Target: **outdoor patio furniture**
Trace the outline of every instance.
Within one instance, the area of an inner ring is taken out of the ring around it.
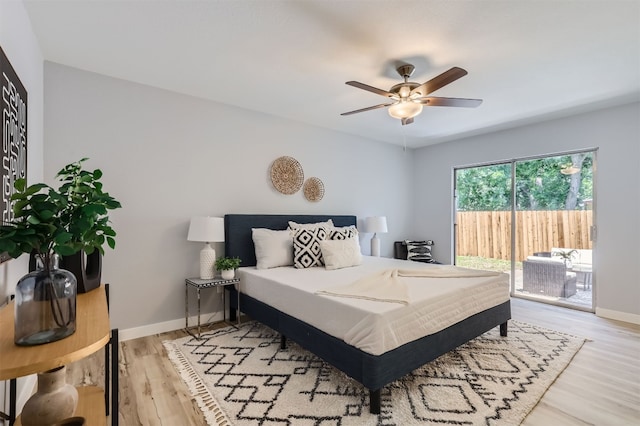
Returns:
[[[567,263],[569,270],[576,273],[578,283],[582,282],[582,286],[584,290],[588,290],[591,286],[592,276],[593,271],[592,266],[592,249],[586,249],[556,248],[552,248],[552,257],[559,259],[560,257],[557,253],[571,251],[572,253],[570,260]]]
[[[547,296],[567,298],[576,294],[576,273],[568,271],[567,266],[561,261],[556,259],[544,257],[529,256],[523,263],[523,290],[533,294],[539,294]]]
[[[550,252],[536,252],[532,255],[536,256],[543,257],[552,257],[552,253]]]
[[[592,265],[576,265],[574,264],[571,269],[571,271],[576,273],[578,276],[582,276],[583,289],[586,290],[590,289],[592,280]]]

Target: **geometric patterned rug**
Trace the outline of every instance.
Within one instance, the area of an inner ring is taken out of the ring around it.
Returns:
[[[369,414],[369,394],[366,388],[288,339],[286,350],[281,350],[279,335],[269,328],[254,321],[247,322],[238,328],[229,327],[202,334],[202,341],[189,336],[163,343],[174,365],[202,410],[208,425],[316,425],[320,426],[341,425],[519,425],[571,360],[584,343],[583,339],[528,324],[509,320],[508,337],[501,337],[497,327],[386,386],[382,390],[381,415]]]

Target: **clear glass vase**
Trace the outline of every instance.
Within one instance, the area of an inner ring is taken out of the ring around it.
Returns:
[[[77,285],[75,276],[69,271],[57,268],[57,256],[52,256],[49,263],[49,267],[44,267],[45,262],[37,262],[37,268],[20,279],[16,287],[15,306],[15,344],[21,346],[37,345],[57,341],[74,333],[76,328],[76,305]]]

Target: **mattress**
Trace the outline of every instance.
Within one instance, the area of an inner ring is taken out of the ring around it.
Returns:
[[[360,266],[328,271],[322,267],[299,269],[292,267],[283,267],[259,270],[254,267],[239,268],[240,291],[287,314],[299,319],[348,344],[373,355],[380,355],[407,343],[440,331],[470,316],[505,302],[509,300],[509,276],[503,273],[488,277],[440,278],[411,278],[406,281],[410,303],[404,304],[315,294],[319,291],[348,284],[381,271],[395,268],[416,269],[435,267],[427,264],[402,260],[364,256]]]

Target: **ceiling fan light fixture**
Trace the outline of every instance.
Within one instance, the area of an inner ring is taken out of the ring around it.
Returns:
[[[421,113],[423,109],[423,105],[418,103],[413,102],[408,100],[401,100],[400,102],[389,107],[388,112],[391,117],[398,119],[406,119],[415,117]]]
[[[466,75],[467,71],[458,67],[453,67],[422,84],[408,81],[414,70],[413,64],[403,64],[395,68],[404,81],[394,85],[388,90],[384,90],[356,81],[347,81],[346,84],[387,98],[387,102],[365,108],[347,112],[340,114],[344,116],[388,107],[388,112],[391,117],[401,120],[403,125],[414,123],[413,118],[421,113],[424,105],[428,106],[453,107],[466,107],[471,108],[476,107],[483,103],[481,99],[425,97],[431,93],[453,82]]]

